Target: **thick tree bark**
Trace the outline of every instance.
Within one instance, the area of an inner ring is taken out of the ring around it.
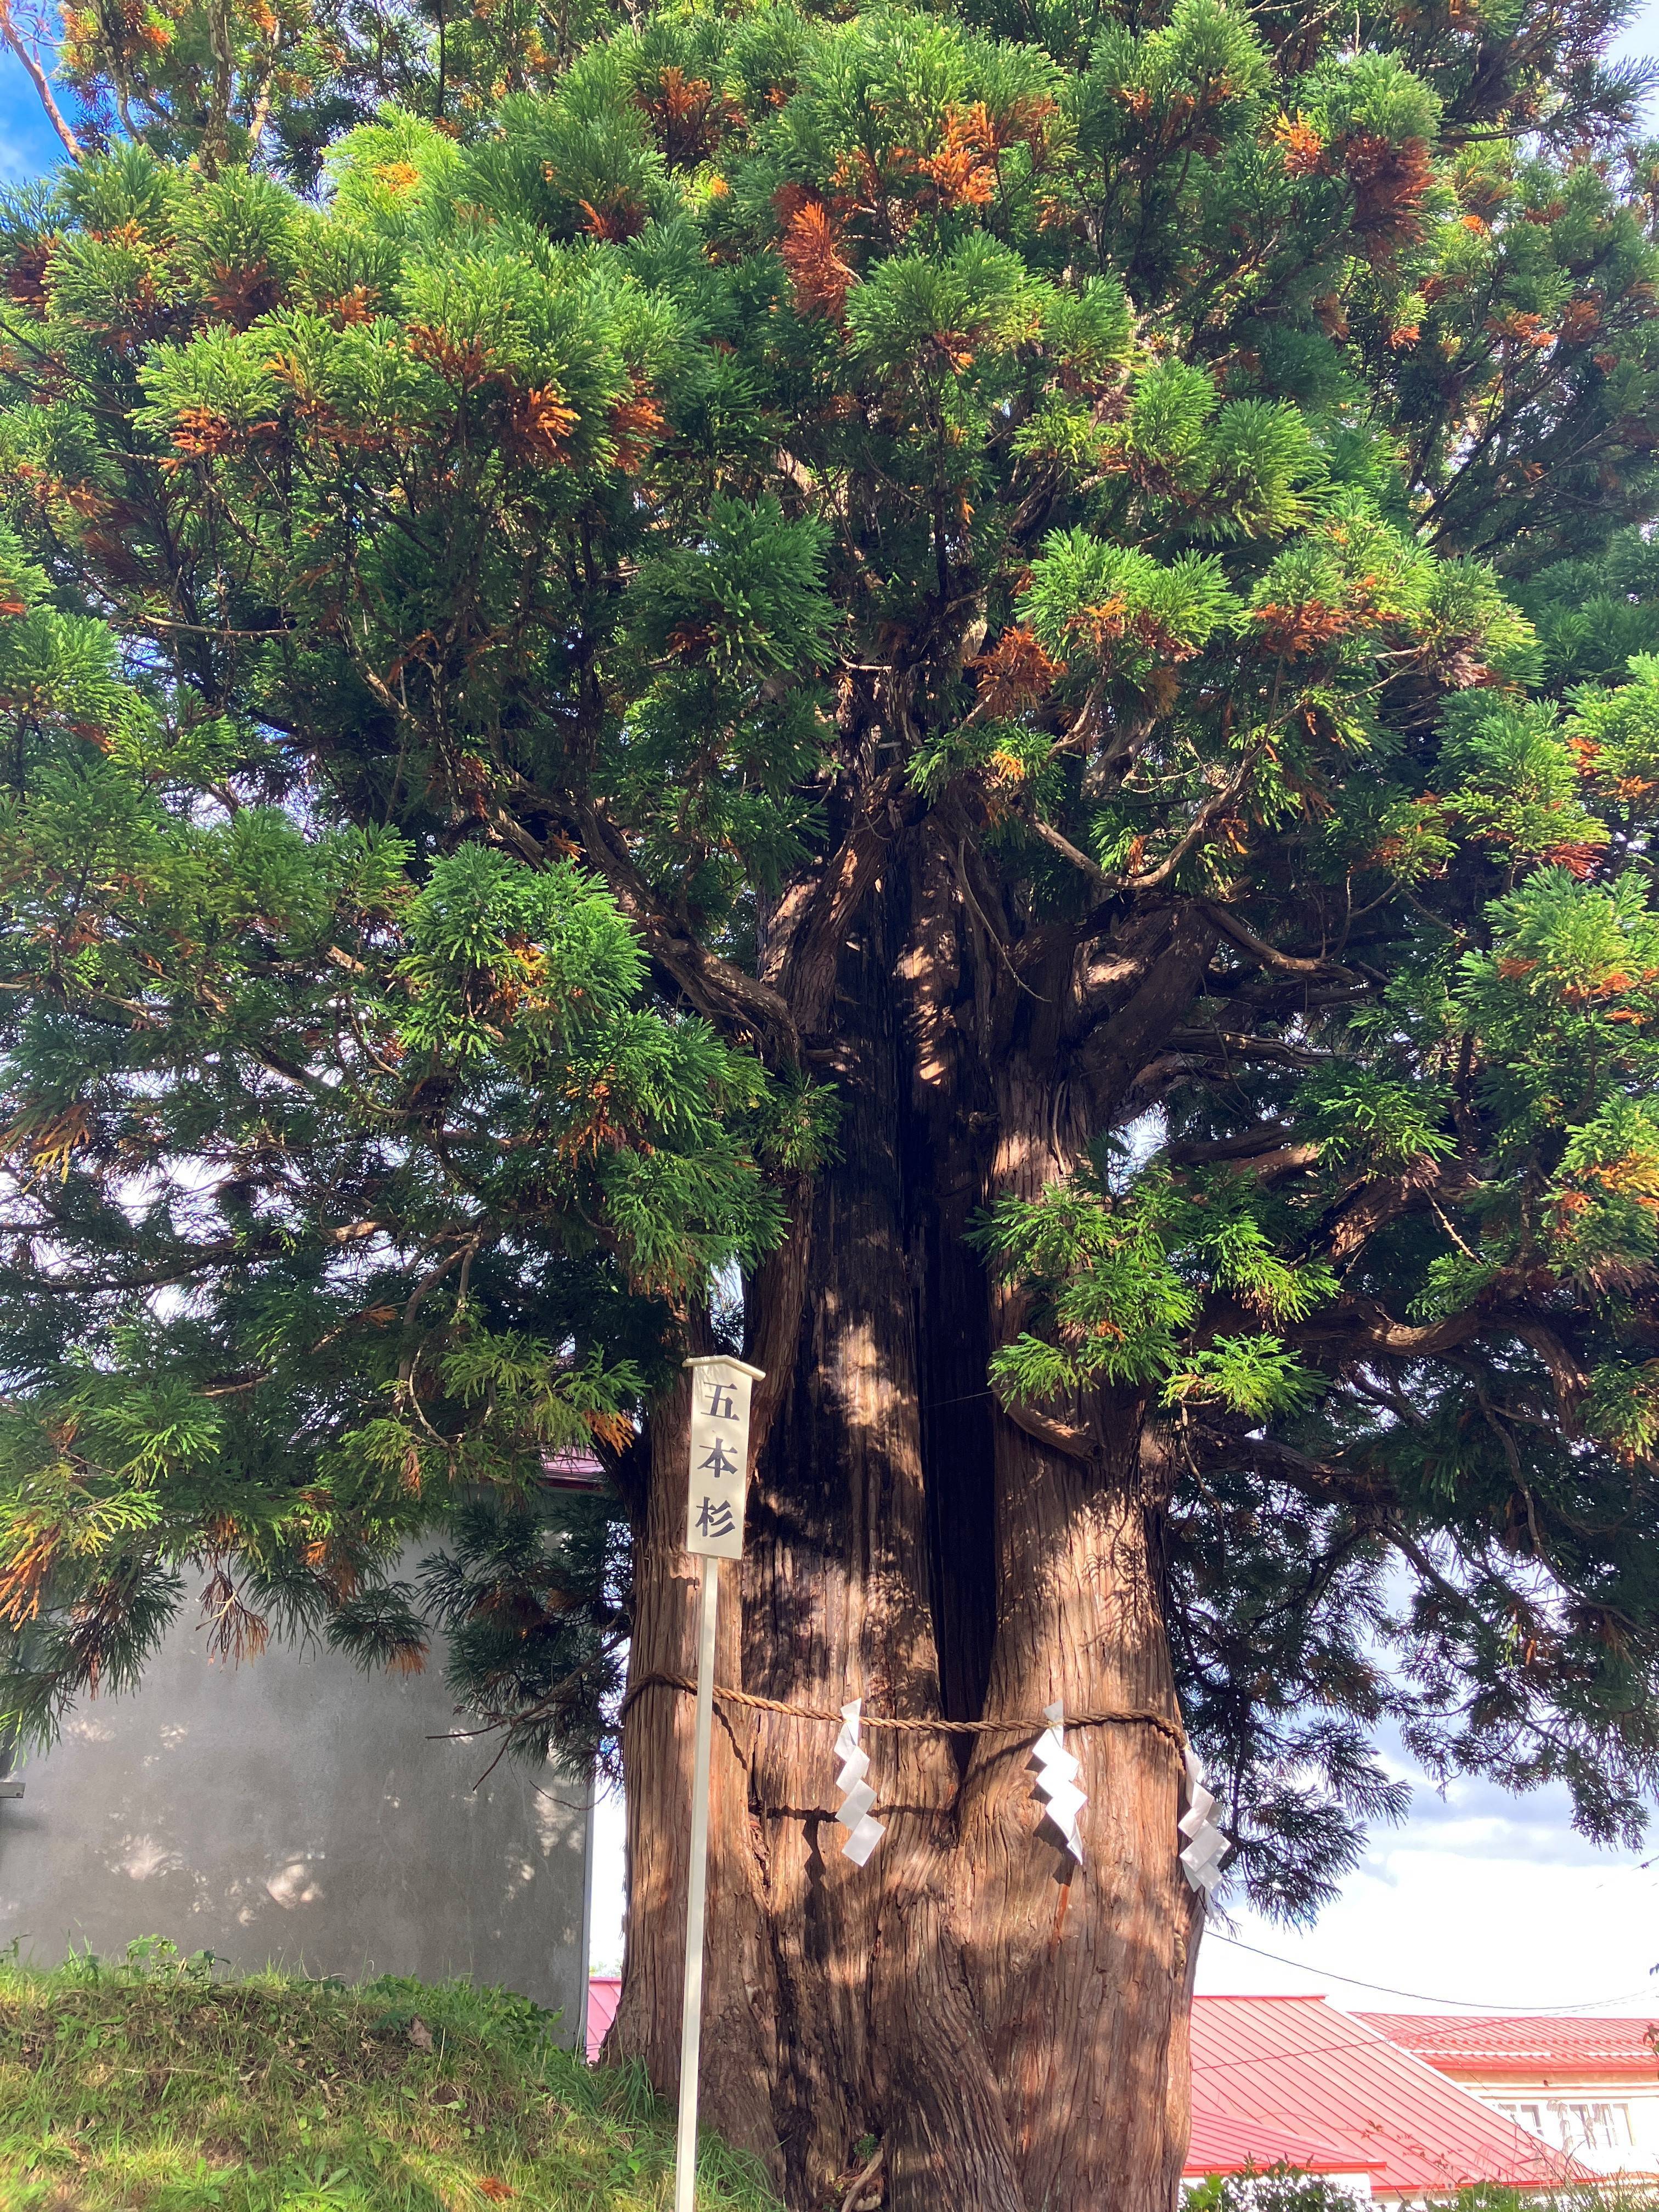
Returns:
[[[839,1170],[820,1182],[813,1231],[814,1267],[791,1389],[763,1455],[744,1624],[747,1680],[764,1694],[835,1707],[857,1695],[877,1714],[939,1715],[939,1661],[929,1595],[927,1513],[922,1479],[914,1323],[903,1239],[893,946],[878,933],[890,904],[848,945],[840,968],[846,1026],[835,1071],[842,1103]],[[947,1735],[870,1731],[868,1740],[887,1832],[872,1864],[860,1870],[840,1853],[829,1729],[821,1723],[762,1720],[750,1784],[789,2026],[781,2051],[775,2106],[792,2203],[817,2203],[866,2133],[886,2148],[890,2203],[919,2208],[964,2198],[994,2212],[1021,2207],[1002,2100],[977,2033],[962,1954],[954,1810],[958,1771]]]
[[[798,1231],[811,1255],[792,1345],[768,1315],[775,1407],[751,1491],[741,1613],[726,1605],[720,1678],[769,1697],[833,1708],[856,1696],[878,1716],[1024,1718],[1060,1697],[1069,1709],[1176,1710],[1140,1471],[1142,1407],[1130,1395],[1079,1411],[1101,1441],[1091,1462],[1049,1450],[1000,1412],[988,1391],[986,1358],[1016,1317],[963,1239],[975,1207],[997,1189],[1031,1190],[1073,1164],[1083,1137],[1054,1078],[1057,1041],[1027,1023],[994,1066],[982,1051],[986,975],[945,843],[915,840],[842,949],[828,1036],[806,1040],[841,1097],[840,1160],[817,1182]],[[1089,1727],[1067,1739],[1084,1763],[1085,1866],[1073,1870],[1032,1795],[1029,1738],[866,1730],[885,1838],[863,1869],[841,1856],[830,1723],[728,1708],[716,1738],[702,2103],[707,2124],[763,2156],[793,2212],[841,2205],[866,2137],[883,2148],[882,2202],[894,2212],[1160,2212],[1173,2204],[1186,2136],[1185,2025],[1196,1923],[1178,1866],[1179,1758],[1170,1737],[1145,1724]],[[690,1698],[645,1687],[626,1716],[631,1890],[624,1993],[609,2055],[641,2055],[663,2092],[676,2087],[690,1773]],[[637,1538],[635,1677],[691,1670],[694,1583],[679,1547],[685,1409],[680,1392],[653,1415],[652,1495]],[[774,1278],[787,1319],[802,1278],[799,1249]]]
[[[1176,1853],[1182,1771],[1175,1742],[1149,1725],[1128,1723],[1078,1729],[1072,1741],[1088,1796],[1085,1866],[1077,1869],[1035,1816],[1019,1760],[994,1739],[981,1739],[965,1790],[962,1832],[970,1876],[975,1978],[1031,2204],[1160,2212],[1174,2203],[1186,2143],[1185,2021],[1193,1913]],[[1103,1393],[1091,1425],[1102,1450],[1093,1465],[1046,1448],[1002,1415],[994,1423],[999,1617],[987,1717],[1039,1712],[1055,1698],[1067,1709],[1177,1713],[1169,1648],[1151,1560],[1140,1468],[1144,1406],[1133,1393]],[[1016,1053],[998,1073],[997,1188],[1030,1197],[1074,1165],[1088,1131],[1067,1125],[1066,1103]],[[1001,1341],[1018,1320],[1016,1294],[1000,1286],[992,1293]]]

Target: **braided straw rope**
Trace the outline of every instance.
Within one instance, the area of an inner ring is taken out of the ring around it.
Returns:
[[[1051,1725],[1046,1717],[1000,1721],[901,1717],[860,1713],[862,1727],[922,1733],[987,1735],[1036,1738]],[[1188,1740],[1180,1724],[1150,1709],[1107,1709],[1066,1715],[1060,1725],[1066,1729],[1097,1725],[1142,1725],[1164,1735],[1179,1751],[1184,1751]],[[839,1723],[843,1717],[839,1710],[770,1698],[717,1684],[713,1692],[717,1701],[788,1717]],[[696,1683],[689,1678],[653,1671],[642,1676],[626,1694],[618,1715],[621,1719],[644,1691],[659,1686],[695,1695]]]

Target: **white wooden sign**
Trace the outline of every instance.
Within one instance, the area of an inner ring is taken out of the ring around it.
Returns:
[[[694,2212],[705,1924],[712,1725],[720,1559],[740,1560],[742,1555],[752,1386],[764,1372],[731,1356],[703,1354],[684,1361],[692,1376],[686,1549],[701,1559],[697,1668],[679,2093],[676,2144],[674,2212]]]
[[[742,1557],[749,1448],[750,1408],[753,1384],[762,1372],[739,1359],[723,1357],[703,1357],[685,1363],[693,1370],[686,1549],[699,1556],[737,1559]]]

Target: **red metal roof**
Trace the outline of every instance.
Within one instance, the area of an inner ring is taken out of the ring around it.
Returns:
[[[593,1975],[589,1980],[586,2024],[586,2054],[590,2063],[597,2061],[601,2045],[617,2012],[621,1990],[621,1976]]]
[[[1353,2164],[1370,2167],[1374,2190],[1385,2194],[1416,2193],[1482,2182],[1532,2185],[1577,2174],[1571,2161],[1389,2041],[1367,2021],[1334,2010],[1322,1997],[1200,1996],[1194,2002],[1192,2035],[1194,2137],[1216,2123],[1293,2135],[1340,2150],[1358,2150]],[[1254,2162],[1271,2166],[1278,2154],[1270,2151]],[[1188,2172],[1208,2170],[1188,2157]]]
[[[594,1491],[604,1489],[605,1478],[601,1462],[591,1453],[574,1449],[550,1453],[543,1458],[543,1480],[550,1487]]]
[[[1325,2142],[1255,2119],[1245,2121],[1208,2111],[1194,2112],[1191,2139],[1184,2171],[1188,2176],[1267,2171],[1280,2164],[1310,2173],[1354,2173],[1368,2172],[1377,2177],[1384,2163],[1371,2148]]]
[[[1394,2043],[1443,2072],[1480,2075],[1631,2075],[1659,2080],[1659,2053],[1655,2052],[1659,2021],[1652,2018],[1564,2019],[1535,2015],[1455,2017],[1367,2014],[1354,2015]]]
[[[1380,2031],[1382,2025],[1435,2031],[1541,2025],[1342,2014],[1319,1997],[1200,1996],[1193,2009],[1193,2133],[1185,2169],[1188,2177],[1289,2166],[1311,2172],[1369,2172],[1373,2191],[1384,2195],[1413,2194],[1480,2182],[1533,2185],[1583,2176],[1571,2160],[1495,2112]],[[588,1984],[586,2055],[594,2061],[617,2009],[620,1977],[595,1974]],[[1542,2025],[1625,2029],[1644,2022],[1550,2023]],[[1606,2039],[1628,2050],[1629,2038]]]

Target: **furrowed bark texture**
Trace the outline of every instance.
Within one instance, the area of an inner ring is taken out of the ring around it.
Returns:
[[[802,1291],[792,1342],[750,1291],[750,1340],[769,1329],[775,1411],[757,1455],[738,1609],[724,1612],[720,1678],[772,1698],[916,1717],[1025,1717],[1048,1704],[1177,1712],[1140,1472],[1143,1406],[1130,1395],[1074,1410],[1097,1441],[1089,1460],[1051,1449],[1004,1415],[988,1389],[987,1359],[1018,1320],[964,1239],[975,1210],[997,1191],[1033,1192],[1077,1160],[1085,1112],[1057,1076],[1062,1044],[1036,994],[987,1055],[988,950],[946,832],[913,836],[846,933],[823,1027],[806,1046],[842,1100],[838,1161],[817,1181],[774,1285]],[[1085,1866],[1075,1870],[1033,1796],[1029,1740],[866,1729],[885,1838],[863,1869],[842,1856],[830,1723],[729,1709],[716,1733],[702,2094],[705,2123],[763,2157],[793,2212],[843,2204],[868,2136],[884,2154],[877,2184],[854,2203],[915,2212],[1153,2212],[1173,2205],[1186,2137],[1186,2024],[1196,1923],[1176,1860],[1180,1761],[1170,1738],[1145,1725],[1090,1727],[1067,1738],[1084,1764]],[[631,1885],[624,1993],[608,2056],[643,2056],[659,2089],[676,2087],[692,1726],[690,1698],[656,1688],[634,1700],[626,1721]],[[635,1675],[692,1669],[695,1580],[680,1547],[685,1407],[680,1392],[653,1418],[653,1491],[638,1536]]]

